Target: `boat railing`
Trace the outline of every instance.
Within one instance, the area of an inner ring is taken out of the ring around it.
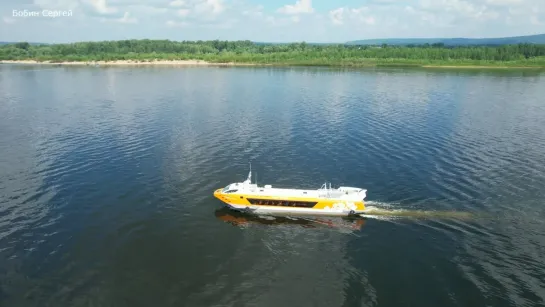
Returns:
[[[329,188],[327,182],[323,184],[319,190],[318,188],[318,196],[321,197],[329,197],[330,195],[331,187],[331,183],[329,183]]]

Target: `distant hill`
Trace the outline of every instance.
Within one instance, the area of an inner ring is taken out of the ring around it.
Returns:
[[[262,42],[252,41],[254,44],[259,45],[286,45],[296,43],[300,43],[299,41],[295,42]],[[304,42],[308,45],[318,46],[337,45],[341,45],[344,43],[322,43],[308,42]]]
[[[545,44],[545,34],[540,34],[538,35],[493,38],[413,38],[397,38],[371,39],[351,41],[344,43],[346,45],[380,45],[384,44],[393,45],[417,45],[441,43],[447,46],[456,46],[487,45],[491,46],[515,44],[525,43],[538,44]],[[265,42],[253,41],[254,44],[261,45],[283,45],[300,42]],[[343,43],[324,43],[306,42],[307,45],[316,46],[339,45],[343,45]],[[52,45],[48,43],[30,42],[28,43],[33,46],[42,45]],[[8,44],[15,44],[19,42],[0,42],[0,46]]]
[[[466,38],[402,38],[380,39],[374,39],[351,41],[347,42],[348,45],[380,45],[384,44],[393,45],[408,45],[412,44],[416,45],[440,43],[449,46],[480,45],[502,45],[526,43],[539,44],[545,44],[545,34],[541,34],[537,35],[495,38],[480,38],[476,39]]]
[[[19,42],[17,42],[0,42],[0,45],[15,44]],[[47,45],[49,44],[43,43],[29,42],[30,45]]]

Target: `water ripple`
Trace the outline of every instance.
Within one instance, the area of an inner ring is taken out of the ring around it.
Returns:
[[[48,305],[237,305],[242,301],[249,305],[384,306],[414,305],[419,306],[536,306],[544,303],[545,263],[545,211],[542,205],[545,182],[545,113],[540,97],[545,96],[542,77],[502,73],[431,71],[384,69],[354,70],[315,68],[65,68],[19,72],[18,68],[2,66],[0,76],[0,257],[0,303],[7,306]],[[261,184],[319,187],[325,179],[336,185],[362,186],[368,189],[367,214],[355,220],[253,217],[214,211],[223,205],[211,196],[214,189],[246,177],[250,160]]]

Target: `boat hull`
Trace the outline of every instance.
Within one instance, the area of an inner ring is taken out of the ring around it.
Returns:
[[[278,206],[260,206],[258,205],[248,206],[232,204],[225,204],[229,207],[236,210],[258,214],[288,215],[310,215],[315,216],[319,215],[328,216],[347,216],[364,213],[364,210],[344,210],[324,209],[302,208],[297,208]]]
[[[219,190],[215,190],[214,196],[225,203],[229,207],[236,210],[257,214],[286,215],[303,215],[342,216],[347,216],[364,213],[365,207],[363,201],[343,201],[324,198],[320,199],[312,198],[288,198],[266,197],[260,197],[256,199],[255,195],[233,194],[224,194]],[[262,203],[269,204],[274,203],[277,205],[263,205]],[[309,204],[313,205],[308,207],[301,207]],[[288,206],[277,204],[290,204]]]

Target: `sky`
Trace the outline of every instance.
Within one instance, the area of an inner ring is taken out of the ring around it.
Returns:
[[[0,0],[0,41],[22,41],[52,43],[129,39],[210,40],[248,40],[264,42],[325,42],[340,43],[352,40],[379,38],[480,37],[496,37],[540,34],[545,33],[545,0]],[[69,16],[50,17],[42,15],[44,11],[65,11]],[[36,12],[37,16],[22,17],[13,11]]]

